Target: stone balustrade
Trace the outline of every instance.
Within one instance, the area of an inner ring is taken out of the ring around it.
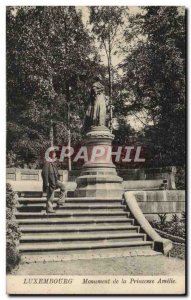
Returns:
[[[9,181],[29,181],[27,180],[34,181],[42,181],[42,177],[41,174],[42,170],[40,169],[29,169],[11,168],[7,168],[6,171],[6,179]],[[60,180],[64,182],[67,182],[68,180],[68,171],[66,170],[59,170]]]

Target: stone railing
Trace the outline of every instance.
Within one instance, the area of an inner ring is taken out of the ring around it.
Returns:
[[[172,166],[168,167],[158,168],[136,169],[122,169],[118,170],[118,174],[123,178],[124,182],[133,181],[150,181],[155,187],[155,183],[157,183],[157,179],[160,184],[165,182],[166,186],[165,189],[167,189],[171,190],[176,189],[175,180],[176,171],[176,167]],[[146,186],[148,185],[145,182]]]
[[[27,169],[11,168],[7,168],[6,171],[6,179],[7,183],[10,183],[12,188],[15,192],[32,192],[41,193],[43,188],[43,182],[41,174],[42,170],[34,169]],[[69,191],[74,192],[76,188],[76,183],[74,182],[69,182],[68,179],[68,171],[66,170],[59,170],[60,180],[65,183],[66,183],[66,190]]]
[[[163,189],[172,190],[176,189],[175,181],[176,167],[166,167],[164,168],[160,168],[138,169],[121,169],[117,171],[119,176],[123,177],[123,186],[124,190],[154,190],[152,189],[158,190]],[[39,169],[30,169],[10,168],[6,168],[6,178],[8,182],[11,181],[28,182],[26,181],[38,182],[42,182],[41,171],[43,170]],[[64,182],[70,181],[74,182],[79,175],[81,170],[73,170],[69,172],[66,170],[59,170],[60,180]]]
[[[7,168],[6,171],[6,177],[7,181],[29,181],[27,180],[34,181],[42,181],[42,177],[41,174],[42,170],[40,169],[27,169],[11,168]],[[59,170],[60,180],[66,182],[68,181],[68,171],[66,170]]]
[[[154,241],[154,250],[162,252],[167,256],[168,252],[172,249],[172,243],[170,240],[162,238],[160,236],[152,227],[148,221],[145,217],[142,211],[137,202],[134,192],[130,191],[124,193],[124,203],[126,203],[128,208],[129,209],[131,214],[135,219],[135,224],[138,224],[143,232],[146,233],[150,240]]]

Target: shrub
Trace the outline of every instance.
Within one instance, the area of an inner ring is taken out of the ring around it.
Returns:
[[[186,180],[185,175],[186,177],[185,172],[185,167],[176,167],[176,169],[177,169],[175,178],[176,184],[176,188],[179,190],[185,190],[186,188]]]
[[[158,215],[160,219],[160,223],[161,225],[165,225],[167,215],[166,217],[166,213],[164,214],[158,214]]]
[[[181,222],[184,222],[185,224],[186,220],[186,214],[187,213],[183,212],[181,214]]]
[[[9,208],[12,212],[14,211],[16,202],[15,198],[15,194],[12,189],[10,184],[7,183],[6,186],[6,208]]]
[[[163,215],[159,215],[160,221],[157,221],[155,220],[151,222],[152,226],[157,229],[161,230],[169,234],[171,234],[175,236],[179,236],[180,237],[185,238],[185,218],[184,220],[180,218],[175,214],[172,217],[170,221],[166,221],[165,214]]]
[[[6,269],[9,274],[15,266],[20,262],[20,256],[17,249],[17,245],[19,240],[20,235],[20,231],[19,230],[18,225],[16,222],[14,214],[16,208],[15,207],[17,202],[15,198],[15,193],[13,192],[10,184],[7,184],[6,187],[6,260],[7,258],[6,265]]]
[[[172,214],[172,222],[177,223],[180,221],[178,216],[176,215],[178,214],[174,214],[173,216]]]

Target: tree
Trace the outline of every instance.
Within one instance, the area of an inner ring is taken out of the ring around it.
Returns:
[[[121,89],[123,94],[122,101],[123,102],[122,109],[126,104],[126,112],[135,112],[144,111],[147,116],[147,122],[152,121],[153,125],[145,128],[143,133],[146,140],[150,140],[150,146],[153,152],[153,163],[157,165],[183,165],[185,161],[185,18],[184,13],[178,7],[144,7],[141,13],[130,18],[130,28],[125,32],[127,44],[131,44],[131,48],[122,49],[129,53],[121,66],[125,75],[121,80]],[[132,39],[135,43],[129,43]]]
[[[8,111],[7,115],[8,125],[8,153],[12,148],[18,155],[23,144],[23,150],[19,157],[24,157],[25,161],[33,159],[37,159],[38,154],[31,150],[31,144],[35,142],[39,145],[40,151],[50,143],[53,143],[53,130],[54,132],[54,141],[61,143],[66,142],[71,124],[73,129],[71,135],[74,141],[79,140],[81,135],[80,128],[85,111],[87,99],[88,88],[91,84],[93,74],[100,72],[103,68],[99,66],[99,57],[93,45],[93,40],[83,25],[80,12],[76,11],[75,7],[42,7],[17,7],[16,10],[11,7],[7,7],[7,91]],[[31,139],[31,133],[36,134],[36,140]],[[74,124],[74,120],[78,120],[78,124]],[[28,151],[31,155],[25,155]],[[26,146],[25,153],[23,153]]]
[[[113,69],[112,56],[117,54],[117,42],[120,40],[118,35],[120,27],[124,24],[124,18],[126,11],[125,7],[109,6],[91,6],[90,9],[90,24],[93,24],[92,30],[97,37],[100,44],[100,48],[105,50],[106,55],[107,59],[108,74],[109,80],[109,93],[110,105],[112,105],[112,101],[113,79]],[[111,123],[112,116],[111,114],[110,121]],[[112,109],[111,112],[112,114]]]

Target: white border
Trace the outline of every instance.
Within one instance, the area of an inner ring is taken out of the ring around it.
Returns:
[[[5,122],[6,122],[5,114],[6,110],[6,77],[5,68],[6,64],[5,55],[5,29],[6,31],[5,22],[5,7],[9,5],[16,5],[14,6],[23,5],[54,5],[74,5],[78,6],[87,5],[112,5],[137,6],[148,6],[146,5],[155,6],[165,5],[172,6],[184,6],[188,9],[187,14],[187,18],[189,18],[189,11],[191,0],[177,1],[179,0],[170,1],[160,0],[156,1],[152,0],[148,1],[140,0],[139,1],[131,0],[127,1],[123,0],[118,0],[117,3],[113,1],[105,0],[94,1],[92,0],[85,0],[81,1],[77,0],[63,1],[43,0],[39,1],[19,0],[6,1],[2,0],[0,6],[0,36],[1,46],[0,48],[1,52],[0,85],[1,96],[0,123],[1,145],[2,153],[1,151],[0,176],[1,197],[0,202],[0,219],[1,223],[0,230],[1,237],[0,256],[0,279],[1,283],[0,294],[2,300],[8,297],[5,290],[6,285],[5,268],[5,176],[6,172],[5,165],[5,152],[6,130]],[[190,52],[189,54],[190,46],[190,22],[188,19],[188,28],[187,32],[188,36],[188,43],[187,48],[188,62],[187,69],[188,77],[187,82],[189,82],[190,76],[189,77],[190,65]],[[188,116],[188,128],[189,134],[188,153],[191,148],[190,145],[190,123],[191,114],[190,107],[189,105],[187,114]],[[190,84],[187,89],[187,99],[189,99],[190,93]],[[190,159],[187,167],[190,171]],[[190,185],[190,175],[188,181],[188,189]],[[190,288],[190,276],[188,276],[189,284]],[[17,297],[17,299],[23,299],[23,297]],[[167,297],[163,297],[163,299],[167,299]],[[189,223],[189,229],[191,227]],[[51,298],[55,298],[53,295]],[[41,297],[36,297],[37,299]],[[189,204],[189,198],[188,201]]]

